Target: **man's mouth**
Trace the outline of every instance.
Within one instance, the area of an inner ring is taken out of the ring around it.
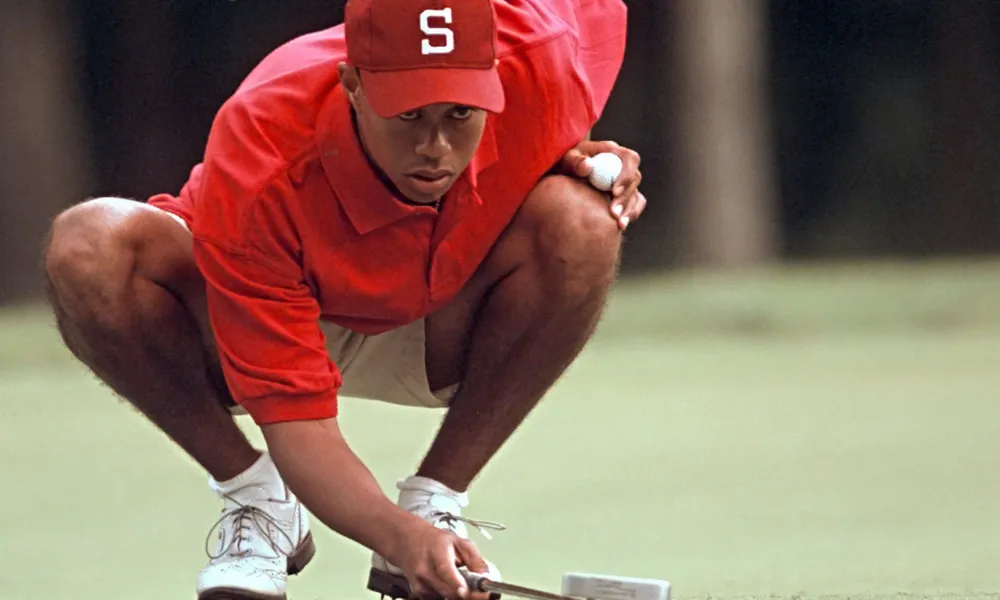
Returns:
[[[408,173],[407,176],[420,181],[433,182],[450,176],[451,172],[444,169],[439,169],[431,170],[419,170]]]
[[[407,173],[406,176],[410,181],[413,188],[423,194],[428,195],[439,195],[446,192],[451,180],[452,172],[445,170],[420,170]]]

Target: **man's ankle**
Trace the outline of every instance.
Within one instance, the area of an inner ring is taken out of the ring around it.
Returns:
[[[251,461],[244,459],[239,462],[234,462],[233,473],[230,477],[220,480],[214,476],[210,475],[209,484],[212,489],[221,495],[230,494],[249,485],[259,485],[269,489],[276,488],[270,491],[277,492],[283,484],[277,469],[268,453],[254,450]]]
[[[417,507],[426,505],[430,502],[436,505],[438,509],[458,514],[469,504],[469,496],[464,492],[460,492],[434,479],[421,475],[412,475],[399,481],[397,485],[399,489],[399,506],[406,510],[411,510]]]
[[[430,486],[441,486],[447,491],[456,494],[463,494],[467,492],[470,483],[464,478],[456,476],[444,469],[439,469],[422,465],[415,474],[407,479],[412,479],[415,485],[420,485],[425,483]]]

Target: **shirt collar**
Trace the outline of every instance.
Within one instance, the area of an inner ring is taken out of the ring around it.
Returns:
[[[382,181],[379,174],[369,162],[353,127],[350,102],[342,86],[338,84],[322,107],[317,128],[317,142],[321,163],[327,178],[353,227],[362,235],[416,214],[433,214],[433,207],[409,204],[398,199]],[[493,115],[489,115],[481,142],[469,166],[460,176],[444,198],[442,204],[459,201],[465,196],[475,203],[481,202],[476,190],[479,173],[499,160],[493,128]]]

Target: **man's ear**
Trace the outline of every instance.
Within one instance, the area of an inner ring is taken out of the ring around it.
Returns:
[[[352,104],[357,111],[359,98],[361,93],[360,78],[357,70],[352,66],[344,62],[337,64],[338,75],[342,85]]]

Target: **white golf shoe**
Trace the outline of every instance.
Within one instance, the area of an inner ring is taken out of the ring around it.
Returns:
[[[468,497],[466,493],[459,493],[429,478],[411,476],[396,483],[401,495],[397,503],[400,507],[440,528],[452,531],[460,538],[468,539],[468,525],[475,527],[487,538],[491,537],[487,529],[502,530],[506,528],[502,525],[494,522],[470,519],[461,515],[461,510],[468,505]],[[402,571],[377,554],[373,554],[367,589],[391,598],[410,598],[410,585]],[[488,576],[495,581],[501,581],[501,576],[495,565],[487,561],[489,569]]]
[[[199,600],[286,600],[287,577],[301,571],[316,553],[309,527],[307,512],[283,483],[268,455],[264,454],[247,472],[228,482],[220,483],[211,480],[210,485],[223,500],[222,515],[210,530],[206,543],[210,561],[198,578],[197,591]],[[213,532],[216,542],[212,544]]]

